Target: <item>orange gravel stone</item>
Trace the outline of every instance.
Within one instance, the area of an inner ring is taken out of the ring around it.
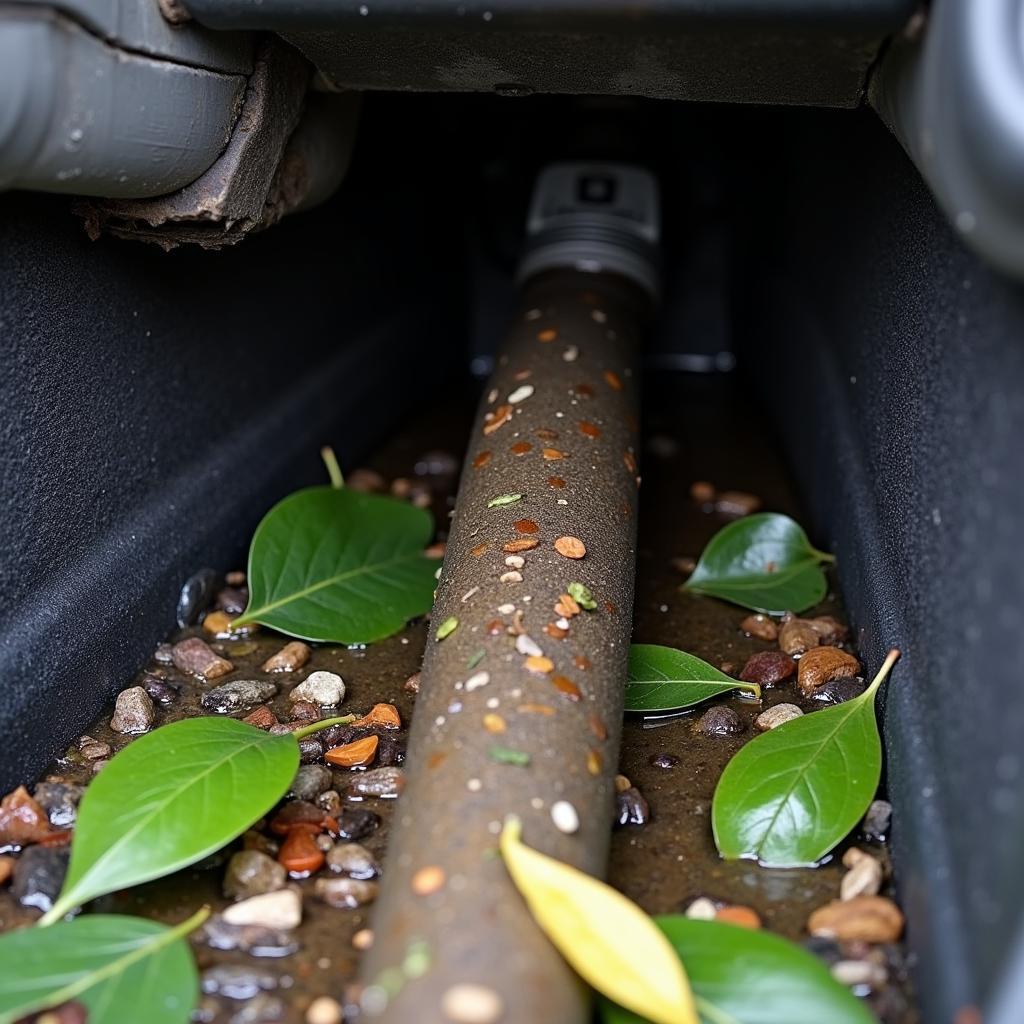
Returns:
[[[740,905],[722,907],[716,914],[715,920],[724,922],[757,931],[761,926],[760,916],[751,908]]]
[[[553,476],[548,478],[547,482],[552,488],[561,489],[566,486],[565,480],[557,476]]]
[[[555,461],[564,459],[567,455],[565,453],[557,449],[549,447],[542,448],[542,455],[545,460],[550,461]]]
[[[521,441],[512,445],[510,449],[513,454],[517,456],[521,456],[528,453],[532,450],[532,444],[525,441]]]
[[[594,424],[588,421],[581,421],[579,424],[579,429],[581,433],[588,437],[596,439],[600,436],[601,432],[600,428]]]
[[[607,729],[602,719],[597,714],[591,714],[588,720],[588,724],[593,735],[600,741],[605,741],[608,736]]]
[[[586,671],[589,670],[592,664],[590,660],[585,656],[581,655],[576,655],[573,660],[575,666],[582,671]]]
[[[507,553],[518,553],[530,550],[537,547],[539,542],[536,538],[525,537],[506,542],[503,546],[503,550]]]
[[[479,469],[486,465],[492,459],[492,452],[489,450],[483,450],[473,459],[473,467]]]
[[[315,836],[318,830],[313,827],[301,827],[290,830],[278,854],[278,860],[290,874],[304,875],[315,872],[322,866],[325,860],[324,852],[320,850],[316,843]]]
[[[617,391],[621,391],[623,387],[621,380],[615,372],[607,369],[603,374],[604,379],[613,390]]]
[[[548,428],[540,428],[534,431],[535,435],[541,440],[552,441],[556,440],[559,436],[557,431],[552,430]]]
[[[582,693],[577,685],[566,677],[561,675],[557,675],[552,678],[552,684],[571,701],[578,702],[582,697]]]
[[[580,613],[580,606],[572,596],[568,594],[562,594],[554,607],[554,611],[561,616],[567,618],[571,618]]]
[[[505,632],[505,626],[503,622],[499,620],[492,620],[484,627],[487,634],[492,636],[501,634]]]
[[[553,623],[549,623],[544,626],[544,632],[554,639],[561,640],[567,636],[569,631],[566,629],[562,629]]]
[[[489,713],[484,715],[483,720],[483,724],[486,731],[492,734],[500,734],[505,732],[507,728],[506,722],[503,717],[495,713]]]
[[[484,435],[489,435],[497,430],[512,419],[513,411],[513,406],[509,404],[503,404],[485,415],[485,420],[483,429]]]
[[[586,760],[588,772],[595,776],[600,774],[603,766],[603,758],[600,752],[594,749],[589,749]]]
[[[376,726],[391,729],[397,729],[401,727],[401,721],[399,713],[394,705],[386,703],[378,703],[364,716],[351,723],[355,728]]]
[[[524,661],[524,667],[529,671],[540,674],[547,674],[553,671],[554,665],[550,658],[543,656],[530,655]]]
[[[14,858],[7,856],[0,856],[0,885],[4,884],[12,875],[15,863]]]
[[[635,474],[637,470],[637,465],[635,457],[632,452],[627,450],[623,456],[623,461],[626,467],[631,473]]]
[[[554,715],[556,709],[549,705],[537,703],[526,703],[518,706],[517,711],[521,713],[533,713],[548,716]]]
[[[539,527],[537,523],[530,519],[521,519],[513,523],[513,527],[518,533],[529,534],[535,534],[539,532]]]
[[[488,550],[488,544],[484,542],[471,549],[470,554],[474,557],[480,558]]]
[[[556,551],[564,557],[576,560],[581,559],[586,555],[586,547],[580,539],[573,536],[562,536],[555,540],[554,545]]]
[[[417,895],[424,896],[436,892],[442,888],[446,880],[446,874],[441,866],[431,865],[420,869],[413,875],[411,882],[412,891]]]
[[[547,328],[538,332],[537,336],[537,340],[543,343],[549,343],[556,340],[558,336],[558,332],[553,328]]]
[[[363,767],[369,765],[375,757],[379,741],[377,735],[371,735],[343,745],[329,749],[324,755],[325,760],[330,764],[340,767]]]

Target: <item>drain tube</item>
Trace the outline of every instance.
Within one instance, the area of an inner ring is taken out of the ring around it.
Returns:
[[[506,814],[519,815],[527,843],[593,874],[604,873],[610,832],[633,598],[637,492],[638,395],[634,368],[656,278],[657,200],[652,178],[634,168],[600,165],[555,165],[541,176],[531,213],[519,311],[499,354],[473,429],[437,593],[408,751],[409,779],[394,822],[380,900],[373,920],[374,942],[363,963],[360,996],[364,1018],[395,1024],[499,1020],[506,1024],[585,1024],[590,1012],[586,990],[535,925],[497,855],[497,836]]]

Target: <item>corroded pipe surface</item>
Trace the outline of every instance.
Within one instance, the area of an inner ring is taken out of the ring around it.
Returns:
[[[528,288],[473,428],[434,609],[409,747],[409,781],[396,819],[374,926],[375,939],[362,973],[364,1016],[391,1024],[500,1020],[505,1024],[583,1024],[588,1018],[590,997],[530,918],[497,853],[497,836],[506,814],[520,816],[526,843],[598,876],[606,869],[631,621],[635,563],[637,399],[633,362],[645,313],[643,297],[625,280],[563,270],[538,277]],[[575,583],[589,588],[597,607],[578,609],[566,597]]]

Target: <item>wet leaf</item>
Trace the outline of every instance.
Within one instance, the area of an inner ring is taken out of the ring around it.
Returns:
[[[817,958],[794,944],[772,934],[713,921],[691,920],[679,914],[654,918],[685,965],[703,1024],[874,1024],[874,1017],[848,989],[834,980],[827,969]],[[606,1002],[601,1006],[603,1024],[638,1024],[645,1019]]]
[[[769,866],[790,867],[813,864],[840,842],[863,816],[877,790],[881,772],[881,746],[874,706],[874,696],[899,654],[893,650],[865,693],[845,703],[791,720],[747,743],[729,762],[719,780],[713,799],[712,820],[716,844],[725,858],[754,858]]]
[[[512,494],[505,494],[494,497],[488,501],[487,506],[489,508],[501,507],[515,503],[521,500],[524,495],[517,493]]]
[[[731,678],[701,659],[685,652],[664,646],[648,644],[633,644],[630,648],[628,669],[629,679],[626,686],[625,707],[627,711],[669,711],[681,709],[736,689],[746,690],[756,697],[760,697],[760,686]]]
[[[250,601],[245,612],[233,624],[259,622],[293,636],[319,642],[364,643],[382,639],[400,630],[408,620],[431,609],[438,562],[423,555],[433,531],[432,517],[426,511],[388,497],[329,487],[315,487],[296,492],[275,505],[258,525],[250,548],[248,570]]]
[[[294,734],[272,735],[233,719],[207,717],[178,721],[142,736],[121,750],[89,785],[79,808],[68,872],[59,899],[41,921],[55,922],[74,908],[102,894],[160,877],[196,862],[234,839],[275,804],[288,788],[300,763],[298,746]]]
[[[590,589],[584,584],[579,582],[573,582],[568,585],[567,590],[569,594],[583,609],[592,611],[597,609],[597,604]]]
[[[180,1024],[188,1019],[197,1000],[199,987],[196,968],[185,936],[210,913],[205,909],[174,929],[142,918],[114,915],[87,915],[46,928],[26,928],[0,935],[0,1024],[9,1024],[27,1015],[74,999],[87,1007],[89,1024],[119,1024],[140,1018],[140,1010],[147,1024]]]
[[[525,767],[529,765],[531,760],[530,755],[525,752],[511,748],[495,745],[490,748],[489,753],[490,758],[497,763],[513,765],[521,767]]]
[[[459,622],[458,618],[454,616],[448,616],[438,627],[435,636],[435,641],[441,641],[454,632],[458,628]]]
[[[827,586],[821,564],[833,561],[833,556],[813,548],[802,528],[788,516],[772,513],[762,513],[744,517],[723,527],[706,546],[694,571],[683,586],[698,593],[711,595],[760,612],[779,614],[786,611],[801,612],[820,602],[825,595]]]
[[[500,848],[508,871],[540,927],[570,965],[597,991],[657,1024],[698,1024],[686,973],[668,941],[647,915],[619,892],[595,878],[522,844],[520,822],[509,818],[501,835]]]

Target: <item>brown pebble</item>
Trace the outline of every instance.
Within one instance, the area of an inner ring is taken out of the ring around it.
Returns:
[[[525,658],[523,665],[529,671],[538,674],[547,674],[553,671],[554,665],[550,658],[543,656],[532,655]]]
[[[747,616],[740,624],[740,629],[747,635],[769,642],[775,641],[778,636],[778,627],[774,621],[766,615],[758,613]]]
[[[441,889],[445,883],[446,877],[444,870],[440,866],[430,865],[417,870],[413,876],[410,883],[413,893],[419,896],[429,895]]]
[[[542,449],[542,456],[545,461],[555,461],[564,459],[566,457],[566,453],[558,449],[551,447],[546,447]]]
[[[522,519],[514,522],[513,527],[518,533],[527,534],[535,534],[540,531],[537,523],[530,519]]]
[[[370,797],[387,799],[399,796],[405,787],[405,774],[403,768],[386,766],[370,770],[363,773],[356,773],[349,783],[345,793],[351,799]]]
[[[694,558],[687,556],[681,556],[670,559],[670,563],[671,567],[683,575],[689,576],[695,570],[697,562]]]
[[[225,581],[229,586],[238,587],[246,585],[247,578],[246,573],[242,571],[236,570],[227,573],[225,577]]]
[[[575,667],[582,671],[588,671],[592,665],[590,659],[583,655],[576,655],[573,660]]]
[[[262,671],[271,672],[292,672],[302,667],[310,660],[311,650],[306,644],[299,641],[292,641],[287,644],[265,662],[262,666]]]
[[[0,804],[0,846],[23,846],[39,842],[50,836],[53,832],[46,811],[29,793],[25,786],[20,786],[5,796]]]
[[[336,766],[349,768],[368,766],[374,760],[379,742],[379,737],[375,735],[370,735],[346,744],[328,749],[324,755],[324,759],[329,763]]]
[[[379,885],[376,881],[355,879],[343,876],[341,877],[324,877],[317,879],[314,885],[314,895],[328,905],[340,909],[354,909],[372,902],[378,894]]]
[[[582,699],[582,693],[579,687],[573,682],[566,677],[561,675],[556,675],[552,677],[552,684],[565,696],[572,702],[577,702]]]
[[[531,443],[525,441],[521,441],[514,444],[509,448],[513,455],[520,456],[525,455],[531,451],[533,447]]]
[[[716,921],[722,922],[757,931],[761,926],[761,921],[759,916],[752,908],[741,905],[729,905],[718,910],[715,916]]]
[[[0,885],[5,884],[10,878],[13,873],[15,862],[15,858],[8,856],[0,856]]]
[[[409,676],[403,685],[403,690],[407,693],[414,694],[418,694],[420,689],[420,673],[416,672]]]
[[[565,480],[557,476],[553,476],[548,478],[547,482],[552,488],[561,489],[566,486]]]
[[[513,411],[513,406],[509,404],[504,404],[489,412],[485,416],[483,431],[484,435],[489,435],[497,430],[512,419]]]
[[[806,620],[817,633],[821,644],[826,645],[835,645],[845,640],[848,634],[847,627],[831,616],[821,616]]]
[[[588,723],[591,733],[600,741],[605,741],[608,736],[607,729],[602,719],[596,714],[591,714],[588,719]]]
[[[265,705],[256,708],[243,719],[243,722],[263,730],[267,730],[278,724],[278,718],[271,708]]]
[[[483,450],[473,459],[473,467],[479,469],[486,465],[492,459],[492,452],[488,450]]]
[[[374,934],[372,930],[368,928],[363,928],[356,932],[352,938],[352,943],[353,947],[361,951],[366,951],[372,947],[374,939]]]
[[[424,551],[424,556],[428,558],[438,559],[443,557],[446,551],[446,542],[441,541],[427,547]]]
[[[604,371],[603,376],[607,384],[615,391],[621,391],[623,387],[621,380],[615,372],[611,370]]]
[[[174,645],[171,650],[173,663],[180,671],[203,677],[208,680],[218,678],[232,671],[234,667],[232,663],[216,654],[203,640],[197,637],[190,637]]]
[[[779,648],[788,655],[801,655],[810,650],[819,646],[821,642],[820,635],[809,620],[801,619],[789,613],[784,616],[778,636]]]
[[[848,653],[832,646],[822,646],[809,651],[800,659],[798,670],[798,686],[805,695],[810,696],[819,688],[832,681],[852,677],[859,673],[860,665],[858,660]]]
[[[232,617],[222,610],[216,610],[208,613],[204,618],[202,624],[204,631],[209,633],[219,638],[223,638],[232,635],[231,627]]]
[[[748,659],[739,676],[742,681],[753,683],[765,687],[772,687],[793,676],[797,668],[796,662],[788,655],[780,651],[769,650],[756,653]]]
[[[595,439],[599,437],[601,433],[600,428],[594,424],[588,421],[580,421],[578,426],[581,433],[590,438]]]
[[[471,549],[470,554],[474,557],[480,558],[488,550],[488,544],[484,542]]]
[[[740,517],[748,515],[758,510],[762,504],[761,499],[755,495],[739,491],[727,491],[718,493],[715,505],[715,510],[724,515],[735,517]]]
[[[554,639],[562,640],[568,635],[569,631],[560,627],[553,623],[548,623],[542,628],[546,634]]]
[[[755,729],[764,732],[775,728],[803,715],[803,711],[795,705],[790,703],[781,703],[770,708],[758,715],[754,722]]]
[[[556,539],[554,543],[555,550],[564,557],[576,560],[581,559],[586,555],[586,547],[580,539],[573,536],[563,536]]]
[[[877,896],[858,896],[847,901],[837,900],[815,910],[810,916],[807,924],[808,930],[812,935],[830,938],[840,941],[861,941],[871,943],[892,943],[898,939],[903,930],[904,920],[899,908],[888,898]]]
[[[523,537],[504,543],[503,550],[507,553],[519,553],[537,548],[539,542],[536,538],[530,537]]]
[[[705,504],[713,502],[715,498],[716,492],[714,485],[706,481],[696,481],[690,485],[690,496],[693,501],[701,504]]]
[[[379,473],[371,469],[359,467],[348,474],[345,479],[345,487],[349,490],[368,493],[376,493],[383,492],[386,488],[386,481]]]
[[[557,603],[554,606],[555,613],[567,619],[579,614],[581,610],[577,601],[570,594],[561,594]]]
[[[388,729],[397,729],[401,727],[401,721],[399,713],[393,704],[379,703],[374,705],[368,713],[351,724],[355,728],[363,728],[376,727]]]
[[[728,736],[735,735],[743,731],[744,726],[738,714],[732,709],[723,705],[717,705],[708,709],[694,724],[692,728],[696,732],[711,736]]]
[[[852,847],[843,854],[842,863],[849,869],[840,882],[840,899],[846,901],[863,896],[876,896],[880,890],[883,878],[883,869],[880,861],[856,847]]]

